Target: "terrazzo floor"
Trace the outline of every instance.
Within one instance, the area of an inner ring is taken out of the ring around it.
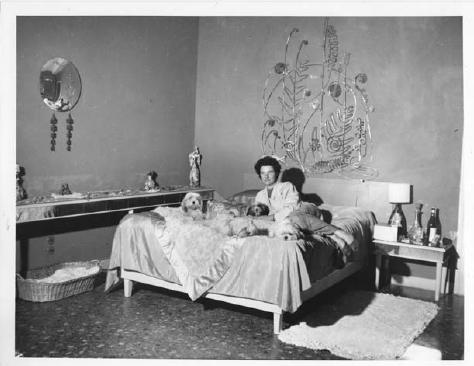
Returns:
[[[279,341],[272,331],[273,323],[271,314],[203,299],[192,303],[185,295],[145,285],[135,285],[133,296],[125,299],[121,288],[107,294],[103,292],[103,279],[93,291],[54,302],[38,303],[16,300],[16,351],[21,357],[110,358],[177,359],[263,359],[322,360],[339,358],[326,351],[316,351],[286,344]],[[437,316],[414,343],[441,350],[443,359],[452,360],[464,359],[464,297],[449,294],[439,301],[440,310]],[[309,311],[316,311],[321,304],[333,301],[344,292],[358,286],[350,278],[305,304],[294,314],[284,317],[284,327],[297,322]],[[428,301],[433,294],[414,291],[409,296]]]

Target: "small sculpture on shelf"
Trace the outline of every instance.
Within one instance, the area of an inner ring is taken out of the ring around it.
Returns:
[[[25,169],[18,164],[16,164],[16,201],[20,201],[27,198],[27,194],[26,191],[22,185],[23,184],[23,180],[22,178],[25,174]]]
[[[200,185],[200,167],[202,160],[202,155],[200,152],[199,148],[196,146],[194,151],[189,154],[189,161],[191,169],[190,171],[189,180],[189,185],[192,187],[199,187]]]
[[[63,183],[62,185],[61,183],[60,195],[71,195],[72,193],[68,185],[68,183]]]
[[[156,180],[158,175],[157,174],[155,171],[151,171],[148,173],[147,174],[144,186],[144,190],[147,191],[155,191],[159,190],[159,185],[157,181]]]

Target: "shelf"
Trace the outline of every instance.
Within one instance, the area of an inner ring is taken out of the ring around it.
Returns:
[[[53,219],[74,217],[86,215],[138,209],[145,208],[151,208],[162,205],[179,205],[187,192],[199,192],[204,200],[212,199],[214,190],[210,188],[202,187],[200,188],[181,188],[181,189],[153,192],[141,192],[125,193],[122,195],[112,195],[99,192],[103,196],[87,199],[88,198],[57,200],[46,202],[16,205],[16,221],[18,225],[25,222],[52,220]]]

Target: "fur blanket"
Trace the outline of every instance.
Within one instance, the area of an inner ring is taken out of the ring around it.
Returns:
[[[248,217],[246,214],[249,207],[248,205],[226,201],[209,201],[206,216],[207,220],[206,224],[214,227],[222,233],[231,236],[245,237],[255,235],[267,235],[271,237],[277,237],[286,240],[294,240],[302,238],[306,236],[318,237],[325,236],[331,239],[335,247],[342,251],[344,263],[350,260],[353,250],[357,248],[358,243],[351,234],[325,221],[324,211],[314,204],[307,202],[301,202],[298,208],[287,217],[281,221],[277,222],[271,222],[263,219]]]
[[[207,208],[206,217],[209,219],[215,218],[220,215],[225,215],[229,214],[235,216],[233,217],[238,217],[245,216],[247,212],[249,206],[241,203],[232,202],[228,201],[224,201],[210,200],[207,204]]]
[[[182,285],[192,300],[196,299],[208,290],[226,273],[232,262],[235,251],[243,244],[243,239],[235,237],[230,237],[216,225],[213,225],[205,220],[194,220],[190,217],[183,214],[180,208],[158,207],[154,211],[163,217],[166,223],[163,229],[163,233],[159,242],[167,258],[174,269]]]

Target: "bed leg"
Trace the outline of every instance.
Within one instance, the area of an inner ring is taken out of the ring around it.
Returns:
[[[279,313],[273,313],[273,318],[274,334],[280,334],[282,330],[282,314],[281,312]]]
[[[126,297],[130,297],[132,293],[133,285],[133,281],[129,279],[124,279],[124,296]]]
[[[380,290],[381,280],[382,272],[383,268],[382,267],[383,263],[382,259],[382,255],[378,253],[376,253],[375,274],[375,289],[376,291]]]

